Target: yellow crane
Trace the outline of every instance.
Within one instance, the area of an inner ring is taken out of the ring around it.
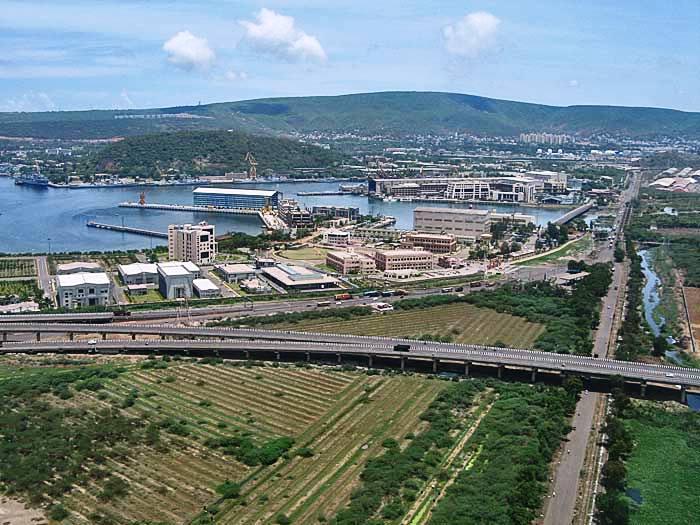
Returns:
[[[245,161],[249,164],[248,173],[248,179],[253,180],[257,179],[257,162],[255,158],[251,152],[247,152],[245,157]]]

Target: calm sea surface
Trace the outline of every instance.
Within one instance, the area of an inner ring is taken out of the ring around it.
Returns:
[[[10,253],[29,252],[47,252],[50,244],[53,252],[65,251],[116,250],[146,248],[155,244],[163,244],[165,240],[89,228],[85,224],[91,220],[99,222],[163,231],[172,223],[190,223],[204,220],[217,225],[217,235],[233,230],[257,235],[262,227],[256,217],[119,208],[118,203],[126,201],[137,201],[142,188],[82,189],[78,190],[16,186],[11,178],[0,177],[0,252]],[[323,191],[337,191],[338,182],[306,183],[302,182],[246,184],[245,188],[276,189],[289,198],[296,198],[307,206],[333,204],[359,207],[362,213],[390,215],[397,218],[396,228],[411,229],[413,220],[412,212],[415,207],[429,205],[425,203],[399,202],[386,202],[353,195],[296,197],[296,192]],[[166,204],[192,204],[192,187],[145,188],[147,202]],[[505,212],[520,212],[534,215],[538,224],[546,224],[566,212],[561,209],[545,209],[485,204],[475,206]],[[443,207],[459,205],[435,204]]]

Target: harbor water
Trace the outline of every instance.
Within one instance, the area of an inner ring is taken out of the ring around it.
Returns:
[[[168,224],[197,222],[205,220],[216,225],[218,235],[231,231],[257,234],[262,230],[259,218],[251,216],[230,216],[215,214],[119,208],[118,203],[126,201],[137,202],[142,188],[132,187],[70,189],[15,185],[10,177],[0,177],[0,253],[42,252],[53,251],[99,251],[147,248],[154,244],[163,244],[162,240],[125,233],[94,229],[86,227],[88,221],[120,225],[157,231],[167,231]],[[339,182],[281,182],[275,183],[245,184],[245,188],[274,189],[281,191],[285,198],[295,198],[306,206],[323,205],[357,206],[363,214],[381,214],[396,217],[396,228],[411,229],[413,221],[413,209],[419,206],[468,207],[468,204],[397,202],[386,202],[357,195],[311,196],[296,196],[297,192],[338,191]],[[145,187],[147,203],[192,205],[192,187],[186,186]],[[472,206],[502,212],[532,214],[539,225],[554,221],[569,209],[548,209],[507,205],[478,204]]]

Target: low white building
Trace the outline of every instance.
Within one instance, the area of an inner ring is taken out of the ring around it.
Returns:
[[[84,272],[80,273],[61,274],[56,276],[58,303],[60,307],[69,308],[73,308],[89,306],[104,306],[108,304],[111,290],[111,281],[107,274],[103,272]]]
[[[250,279],[255,277],[256,271],[251,265],[239,263],[237,264],[228,264],[218,265],[216,268],[217,273],[227,282],[238,282],[242,280]]]
[[[198,267],[190,262],[182,262],[172,261],[165,263],[158,263],[158,285],[160,293],[164,298],[172,300],[173,299],[190,298],[193,294],[193,280],[200,278],[200,271]]]
[[[196,295],[201,298],[207,298],[218,297],[221,293],[219,289],[211,280],[205,278],[193,279],[193,289]]]
[[[84,273],[95,273],[104,271],[100,264],[95,262],[77,261],[74,262],[58,264],[56,267],[56,272],[63,275],[67,274]]]
[[[156,263],[131,263],[133,264],[118,265],[118,271],[122,281],[126,285],[149,284],[156,285],[158,282],[158,271]]]
[[[325,244],[337,246],[347,246],[349,242],[350,238],[350,232],[336,229],[332,229],[324,232],[322,236],[323,243]]]

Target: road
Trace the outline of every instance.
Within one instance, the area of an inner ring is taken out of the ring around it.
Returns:
[[[585,466],[586,454],[590,435],[593,428],[597,405],[601,400],[601,394],[591,392],[581,396],[571,423],[573,429],[567,436],[548,499],[545,510],[544,525],[566,525],[574,521],[581,480],[581,473]],[[602,304],[600,322],[595,335],[593,352],[601,358],[606,358],[617,319],[613,317],[621,310],[617,307],[624,299],[626,284],[626,273],[623,263],[615,263],[612,283]],[[621,196],[621,203],[617,216],[617,228],[616,241],[622,241],[622,223],[625,213],[625,203],[629,203],[637,194],[639,187],[639,177],[635,177],[630,186]],[[597,260],[603,262],[612,261],[614,249],[607,244],[597,253]]]
[[[48,264],[47,257],[45,256],[38,256],[36,259],[36,263],[38,274],[39,285],[44,293],[44,297],[51,300],[55,305],[55,301]]]

